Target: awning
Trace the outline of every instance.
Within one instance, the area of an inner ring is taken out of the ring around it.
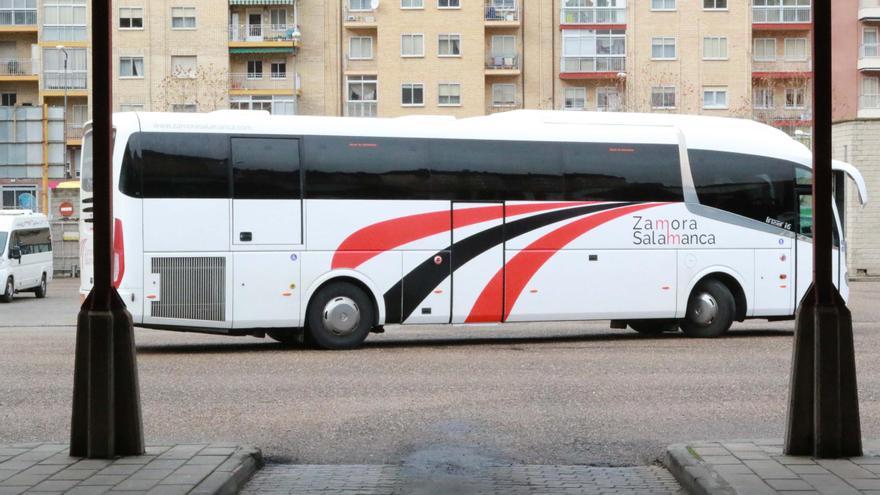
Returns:
[[[266,47],[230,48],[230,53],[235,54],[242,54],[265,53],[293,53],[295,49],[294,49],[293,45],[289,47]]]
[[[229,5],[233,6],[238,5],[294,5],[294,0],[229,0]]]
[[[54,186],[50,184],[51,189],[80,189],[80,181],[76,180],[72,180],[70,181],[58,181]]]

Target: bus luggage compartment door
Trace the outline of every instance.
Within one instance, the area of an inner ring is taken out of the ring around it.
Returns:
[[[452,323],[489,323],[502,321],[503,301],[503,283],[497,279],[498,274],[503,273],[504,261],[503,232],[503,203],[454,203],[452,205],[452,240],[453,244],[452,257]],[[475,212],[470,210],[481,209],[478,215],[483,217],[487,208],[498,208],[498,214],[485,221],[472,223]]]

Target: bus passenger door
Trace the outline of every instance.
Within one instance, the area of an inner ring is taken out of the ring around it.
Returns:
[[[231,139],[233,188],[232,214],[233,286],[233,328],[260,327],[300,327],[300,260],[302,244],[302,218],[299,141],[291,138],[237,137]]]
[[[503,203],[462,203],[452,202],[452,323],[482,323],[501,322],[503,310],[503,280],[504,258],[503,235]]]

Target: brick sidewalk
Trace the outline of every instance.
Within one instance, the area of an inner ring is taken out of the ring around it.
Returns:
[[[670,446],[667,451],[667,465],[678,480],[690,493],[705,495],[754,495],[775,494],[798,495],[880,495],[880,444],[866,444],[864,457],[835,460],[818,460],[808,457],[782,455],[783,442],[779,440],[757,440],[732,442],[700,442]]]
[[[582,494],[608,494],[676,495],[682,493],[678,484],[669,472],[658,466],[621,467],[617,468],[581,466],[535,465],[490,466],[471,469],[462,466],[460,470],[453,466],[425,468],[416,468],[406,465],[288,465],[276,464],[265,466],[244,488],[241,494],[286,495],[328,495],[332,494],[387,495],[397,494],[422,495],[453,494],[457,495],[482,494],[514,495],[539,493],[543,495]]]
[[[21,493],[57,493],[82,494],[125,493],[131,495],[145,494],[156,495],[236,493],[261,463],[260,451],[253,449],[239,447],[233,444],[191,444],[148,447],[146,455],[108,460],[94,460],[68,457],[66,445],[50,443],[31,443],[27,444],[0,445],[0,495],[17,495]]]

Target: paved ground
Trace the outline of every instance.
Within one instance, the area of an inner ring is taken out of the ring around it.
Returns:
[[[172,445],[148,447],[145,455],[127,457],[114,460],[83,459],[68,456],[67,446],[62,444],[0,444],[0,495],[15,495],[26,493],[85,495],[99,495],[105,493],[123,493],[129,495],[181,495],[189,493],[203,495],[213,494],[223,490],[227,493],[237,491],[259,465],[259,452],[253,449],[244,449],[231,444]]]
[[[783,443],[780,439],[731,442],[703,442],[670,446],[668,463],[678,479],[683,480],[693,494],[706,495],[830,495],[880,495],[880,442],[869,442],[863,447],[866,455],[849,459],[817,460],[808,457],[782,455]]]
[[[306,464],[357,464],[431,466],[451,455],[474,456],[499,465],[576,465],[621,466],[648,465],[663,456],[667,444],[707,438],[777,438],[783,433],[793,323],[757,322],[737,326],[729,337],[717,340],[692,340],[673,335],[646,339],[630,331],[607,330],[607,323],[584,324],[554,323],[504,326],[391,328],[385,335],[371,335],[363,349],[349,353],[283,349],[268,340],[137,330],[137,338],[146,436],[149,443],[221,440],[259,446],[270,461]],[[75,313],[78,305],[74,282],[57,279],[44,301],[27,294],[0,308],[0,442],[66,441],[69,424]],[[880,283],[854,283],[853,306],[864,436],[880,438],[880,334],[874,330],[880,318]]]

